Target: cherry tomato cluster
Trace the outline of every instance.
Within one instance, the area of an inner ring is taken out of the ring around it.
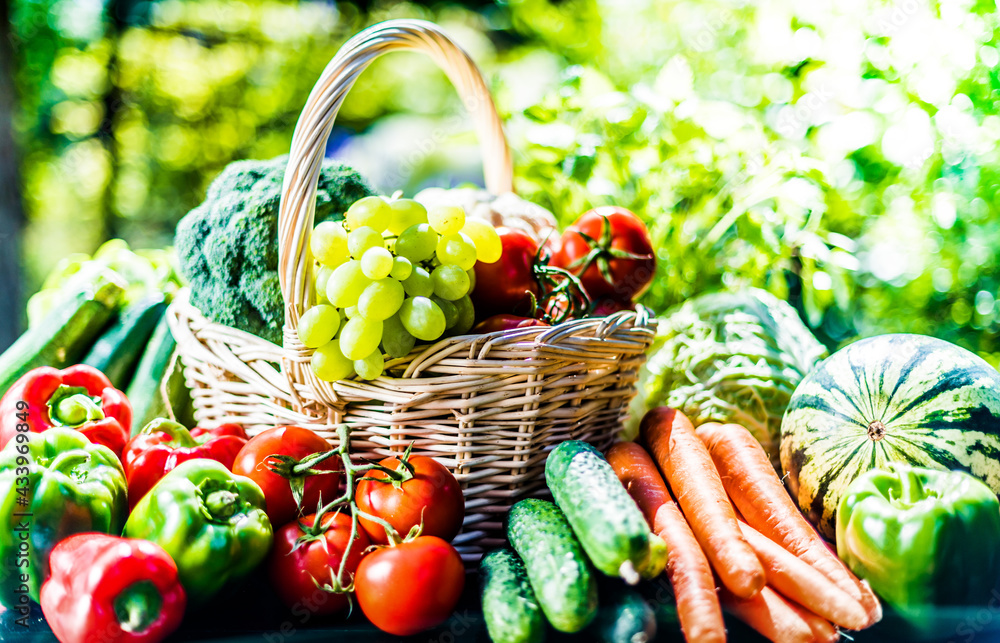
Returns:
[[[450,542],[460,531],[466,510],[460,484],[451,472],[432,458],[406,454],[355,466],[348,455],[350,436],[345,426],[340,429],[340,447],[331,450],[326,440],[305,428],[280,427],[265,431],[250,440],[237,456],[232,471],[251,478],[264,490],[268,514],[276,528],[274,546],[267,563],[269,576],[277,594],[289,608],[325,616],[347,610],[353,596],[368,619],[383,631],[400,636],[409,636],[444,622],[452,612],[463,590],[465,573],[461,557]]]
[[[529,235],[521,230],[498,228],[503,249],[500,260],[492,264],[476,263],[475,268],[475,288],[471,294],[479,322],[474,330],[482,333],[541,325],[546,325],[584,316],[603,316],[634,307],[635,300],[645,292],[652,280],[655,269],[655,256],[648,231],[641,219],[627,209],[613,206],[604,206],[587,211],[557,239],[548,240],[541,246]]]

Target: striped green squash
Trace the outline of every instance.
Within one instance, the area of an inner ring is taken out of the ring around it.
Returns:
[[[995,492],[1000,492],[1000,373],[975,354],[942,340],[918,335],[896,334],[863,339],[829,356],[797,386],[781,423],[781,461],[789,489],[801,508],[824,536],[834,539],[836,508],[848,485],[861,473],[897,461],[930,468],[967,471],[985,481]]]

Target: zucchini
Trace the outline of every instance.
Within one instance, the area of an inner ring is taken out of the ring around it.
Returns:
[[[549,454],[545,467],[545,479],[556,503],[563,512],[590,559],[598,570],[610,576],[618,575],[634,586],[640,579],[638,570],[650,567],[647,560],[650,556],[650,532],[644,516],[631,498],[602,454],[586,442],[572,440],[562,442]]]
[[[506,547],[491,552],[482,559],[479,570],[483,613],[490,639],[495,643],[541,643],[545,638],[546,621],[527,577],[523,563],[514,551]]]
[[[0,356],[0,394],[6,392],[17,379],[34,368],[49,366],[61,369],[78,362],[115,313],[124,295],[124,284],[119,276],[111,270],[101,270],[88,274],[86,279],[78,279],[68,288],[65,301],[51,311],[35,326],[27,331]]]
[[[558,507],[550,502],[537,499],[526,499],[518,502],[510,510],[507,520],[507,534],[511,544],[522,560],[531,586],[544,614],[555,629],[563,632],[572,633],[582,630],[593,620],[597,612],[598,593],[596,579],[591,566],[565,517]]]
[[[158,418],[171,418],[186,426],[194,426],[191,395],[185,383],[174,338],[164,315],[160,320],[137,366],[126,393],[133,407],[133,433],[138,432],[150,422]]]
[[[135,368],[159,321],[164,315],[167,305],[165,297],[162,293],[156,293],[126,307],[120,315],[118,320],[96,340],[82,362],[103,372],[109,379],[114,387],[122,390],[128,385]]]
[[[601,587],[601,608],[598,615],[587,630],[588,638],[599,643],[647,643],[655,638],[657,629],[656,615],[653,609],[636,589],[619,583],[613,583]]]

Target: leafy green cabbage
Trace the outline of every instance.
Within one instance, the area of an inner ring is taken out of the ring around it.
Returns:
[[[748,289],[735,293],[709,293],[689,300],[663,317],[649,359],[640,372],[637,395],[632,403],[625,437],[634,437],[644,412],[656,406],[666,405],[680,409],[696,424],[712,421],[741,424],[750,430],[777,466],[779,461],[780,422],[791,395],[798,383],[827,353],[789,304],[762,290]]]

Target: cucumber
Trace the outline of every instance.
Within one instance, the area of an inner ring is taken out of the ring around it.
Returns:
[[[680,635],[681,629],[681,621],[677,614],[677,603],[674,597],[674,589],[665,575],[660,577],[655,580],[640,584],[638,590],[646,600],[646,604],[653,610],[653,615],[656,621],[656,629],[660,632],[675,632]]]
[[[561,442],[549,455],[545,467],[545,479],[556,503],[565,515],[591,561],[598,570],[610,576],[619,575],[632,585],[640,580],[638,570],[648,567],[647,560],[650,556],[650,530],[641,512],[631,498],[602,454],[588,443],[573,440]]]
[[[647,643],[655,638],[657,629],[656,615],[653,609],[636,589],[619,583],[601,587],[601,607],[598,615],[587,630],[588,638],[598,643]]]
[[[649,555],[637,570],[642,578],[648,580],[654,579],[664,572],[666,567],[669,552],[666,542],[659,536],[650,532],[649,538],[650,542]]]
[[[162,398],[166,409],[166,417],[171,418],[185,426],[197,426],[194,414],[194,406],[191,391],[187,385],[179,350],[175,349],[174,353],[171,358],[170,368],[164,376],[164,380],[161,384]]]
[[[101,270],[88,274],[86,279],[76,280],[67,290],[66,300],[51,311],[35,326],[27,331],[9,348],[0,357],[0,394],[5,393],[16,380],[32,369],[43,366],[49,366],[61,369],[78,362],[115,313],[124,295],[124,283],[116,273],[110,270]]]
[[[596,617],[598,596],[596,578],[589,563],[566,518],[557,506],[550,502],[536,499],[526,499],[518,502],[510,510],[507,520],[507,534],[511,544],[522,560],[531,586],[546,617],[556,630],[569,633],[579,632]]]
[[[138,432],[151,421],[161,417],[174,419],[185,426],[194,426],[191,395],[186,386],[176,347],[176,343],[164,315],[159,322],[137,366],[126,393],[133,406],[133,432]]]
[[[126,307],[120,315],[118,320],[97,339],[82,362],[103,372],[117,389],[123,389],[128,385],[134,370],[157,325],[166,311],[167,303],[163,294],[156,293]]]
[[[494,643],[541,643],[545,638],[546,621],[527,577],[523,563],[514,551],[506,547],[491,552],[482,559],[479,570],[480,574],[483,616],[491,639]]]
[[[662,634],[669,631],[680,634],[680,623],[677,612],[673,586],[666,575],[662,575],[654,580],[641,583],[636,589],[641,593],[647,604],[653,611],[658,631]]]

